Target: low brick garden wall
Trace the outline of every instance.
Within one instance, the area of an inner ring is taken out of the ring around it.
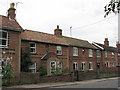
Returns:
[[[84,80],[96,79],[97,77],[97,73],[93,71],[89,71],[91,72],[78,72],[78,79],[79,81]]]
[[[29,73],[21,72],[20,77],[20,82],[27,83],[41,83],[54,82],[68,82],[72,81],[72,75],[70,74],[63,75],[55,76],[40,76],[39,73]]]
[[[71,82],[76,80],[80,81],[85,80],[95,79],[98,78],[102,78],[114,76],[117,76],[119,72],[120,68],[119,67],[119,71],[117,68],[118,71],[115,70],[115,69],[111,71],[111,69],[104,72],[100,72],[98,73],[94,71],[83,72],[79,71],[76,76],[75,73],[71,72],[73,73],[61,75],[55,76],[56,75],[48,76],[40,76],[40,74],[38,73],[32,73],[22,72],[20,73],[20,77],[18,78],[16,78],[10,81],[11,85],[12,83],[14,84],[15,82],[15,84],[19,82],[19,83],[23,84],[40,83],[55,82]],[[76,78],[77,75],[77,80]]]

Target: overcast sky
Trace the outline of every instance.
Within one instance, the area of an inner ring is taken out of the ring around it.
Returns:
[[[72,37],[77,38],[88,41],[91,43],[93,42],[104,43],[104,38],[109,38],[110,44],[110,46],[116,46],[116,42],[118,39],[118,16],[113,14],[109,15],[108,17],[104,18],[104,6],[109,3],[110,0],[0,0],[0,14],[5,16],[7,15],[6,13],[9,7],[10,7],[10,3],[13,2],[17,3],[18,2],[23,2],[18,4],[14,7],[17,9],[16,12],[17,15],[16,18],[19,23],[24,29],[28,29],[38,31],[53,34],[54,32],[54,30],[58,24],[63,31],[63,35],[66,36],[70,36],[70,28],[72,25]]]

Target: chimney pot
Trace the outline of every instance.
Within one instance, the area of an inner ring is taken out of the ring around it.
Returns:
[[[109,46],[109,43],[108,38],[105,38],[104,45]]]
[[[57,25],[57,29],[54,30],[54,35],[58,36],[58,37],[62,36],[62,31],[63,30],[59,29],[59,25]]]
[[[12,4],[11,2],[10,7],[8,10],[8,16],[10,20],[15,20],[16,15],[15,12],[16,9],[14,8],[15,4],[13,2]]]
[[[57,29],[59,29],[59,25],[57,25]]]
[[[10,8],[14,8],[15,4],[13,3],[11,3],[10,6]]]

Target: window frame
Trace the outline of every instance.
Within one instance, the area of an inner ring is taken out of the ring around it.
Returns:
[[[93,57],[93,49],[89,49],[89,57]]]
[[[83,63],[82,61],[81,66],[82,71],[84,71],[86,67],[86,63],[84,61]],[[82,66],[83,66],[83,67],[82,68]]]
[[[78,71],[78,62],[73,62],[73,65],[75,65],[75,71]]]
[[[62,46],[56,46],[57,51],[57,55],[62,55]],[[60,52],[60,53],[59,54],[59,52]]]
[[[109,52],[105,51],[105,58],[108,58],[108,53]]]
[[[115,56],[115,53],[114,52],[110,53],[112,54],[112,58],[116,57]]]
[[[101,57],[101,55],[99,54],[101,54],[100,51],[101,50],[96,50],[97,54],[97,58]]]
[[[6,45],[2,45],[2,44],[1,42],[0,48],[8,48],[8,32],[4,30],[0,30],[1,34],[0,40],[2,43],[2,40],[6,40]],[[7,33],[7,37],[5,38],[3,38],[3,32]]]
[[[36,43],[34,42],[30,42],[29,44],[30,48],[30,53],[36,53]],[[35,47],[31,47],[30,45],[33,44],[35,44]],[[34,52],[31,52],[31,49],[34,49]]]
[[[35,71],[31,73],[36,73],[36,69],[37,63],[35,61],[34,64],[30,65],[29,68],[30,70],[34,70]],[[31,66],[35,65],[34,66],[34,67]]]
[[[73,56],[78,56],[78,48],[77,47],[73,47]]]
[[[115,63],[113,61],[112,63],[112,67],[115,67]]]
[[[51,75],[53,74],[51,73],[56,71],[56,61],[50,61],[50,75]],[[52,68],[52,63],[54,63],[55,65],[55,69],[53,72]]]
[[[93,70],[93,63],[91,62],[89,62],[89,70]],[[91,68],[91,66],[92,66],[92,67]]]

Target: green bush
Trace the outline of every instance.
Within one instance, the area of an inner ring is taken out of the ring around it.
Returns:
[[[64,72],[62,73],[69,74],[69,70],[70,69],[66,68],[62,70]]]
[[[40,74],[40,76],[48,75],[47,74],[46,68],[45,70],[43,67],[42,67],[40,67],[37,72],[41,73]]]
[[[89,71],[86,67],[84,70],[84,72],[88,72]]]

